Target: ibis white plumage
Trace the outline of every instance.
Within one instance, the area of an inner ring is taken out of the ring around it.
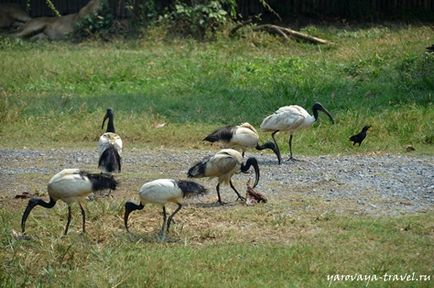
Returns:
[[[272,137],[276,147],[279,152],[280,150],[274,136],[277,132],[282,131],[287,131],[290,135],[288,143],[289,143],[290,155],[290,160],[294,160],[292,152],[292,140],[294,132],[300,129],[307,128],[311,127],[314,122],[318,120],[318,111],[324,112],[330,119],[333,124],[334,122],[332,115],[319,103],[315,103],[312,108],[313,116],[312,116],[302,107],[297,105],[293,105],[281,107],[276,111],[272,114],[266,117],[262,122],[260,128],[264,131],[272,132]]]
[[[205,136],[204,141],[208,141],[212,143],[217,142],[221,142],[228,148],[240,149],[242,151],[242,155],[244,158],[245,151],[250,148],[254,148],[258,150],[271,149],[275,153],[280,163],[280,154],[273,142],[267,142],[261,145],[259,143],[259,136],[255,128],[251,124],[247,123],[243,123],[243,124],[235,126],[227,126],[219,128],[214,131],[206,137]]]
[[[25,223],[32,209],[38,205],[48,208],[53,208],[59,199],[68,204],[68,218],[64,233],[66,236],[71,219],[71,204],[77,202],[81,208],[82,218],[83,232],[85,232],[85,212],[81,204],[90,193],[106,189],[115,190],[118,184],[116,180],[110,175],[99,173],[95,175],[79,169],[65,169],[56,174],[49,180],[47,188],[49,196],[49,203],[39,198],[34,198],[30,199],[28,205],[25,210],[22,217],[21,225],[23,234],[25,231]]]
[[[103,129],[106,121],[108,118],[107,128],[106,132],[100,136],[98,144],[99,159],[98,166],[102,172],[106,173],[121,172],[121,157],[123,145],[121,137],[115,133],[114,121],[114,117],[112,109],[108,108],[104,117],[101,129]]]
[[[255,173],[255,182],[253,188],[259,183],[260,172],[257,160],[253,157],[248,158],[244,164],[242,156],[238,151],[231,149],[222,149],[214,155],[203,158],[202,160],[191,167],[188,172],[188,177],[195,178],[200,178],[207,177],[211,178],[218,177],[218,182],[216,189],[219,203],[223,204],[220,194],[220,184],[224,183],[230,185],[230,186],[238,196],[237,200],[239,199],[244,200],[244,197],[241,196],[232,183],[231,179],[234,174],[241,172],[245,173],[253,166]]]
[[[137,210],[142,210],[146,204],[150,204],[151,203],[161,205],[163,209],[163,225],[160,233],[161,233],[163,240],[165,237],[165,233],[168,232],[170,225],[175,214],[182,208],[183,198],[206,193],[206,189],[201,185],[192,181],[169,179],[159,179],[143,184],[139,191],[140,203],[136,204],[130,201],[126,202],[125,206],[124,223],[127,231],[129,231],[128,226],[128,217],[131,212]],[[178,206],[172,214],[168,218],[167,215],[165,205],[171,202],[177,204]]]

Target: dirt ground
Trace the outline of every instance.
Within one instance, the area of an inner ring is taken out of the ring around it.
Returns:
[[[424,156],[376,154],[348,156],[325,156],[313,157],[299,156],[300,161],[290,161],[285,159],[279,166],[273,154],[255,154],[251,152],[246,156],[255,156],[259,161],[261,176],[257,190],[266,194],[270,201],[278,202],[284,200],[296,202],[301,201],[320,201],[325,207],[330,206],[334,213],[347,213],[359,215],[398,215],[432,210],[434,202],[434,157]],[[0,149],[0,207],[14,203],[22,207],[21,199],[13,199],[17,195],[28,192],[34,195],[46,195],[46,184],[53,175],[65,168],[79,168],[98,173],[97,165],[98,157],[96,150],[90,149],[52,149],[46,150],[16,149]],[[217,151],[192,150],[184,151],[162,149],[149,151],[138,149],[133,149],[124,153],[122,173],[115,176],[122,184],[113,197],[133,199],[144,182],[159,178],[167,178],[186,179],[187,170],[200,159]],[[212,203],[216,200],[215,187],[217,180],[196,179],[211,191],[201,202]],[[239,174],[234,177],[234,183],[240,192],[244,192],[249,175]],[[228,187],[222,186],[222,198],[229,202],[235,201],[235,195]],[[298,212],[288,209],[289,214]]]

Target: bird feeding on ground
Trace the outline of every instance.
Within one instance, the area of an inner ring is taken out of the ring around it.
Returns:
[[[243,124],[235,126],[227,126],[219,128],[214,131],[202,140],[212,142],[210,143],[219,142],[224,143],[226,147],[224,148],[229,148],[240,149],[242,152],[242,156],[244,156],[246,149],[250,148],[254,148],[258,150],[271,149],[275,154],[280,164],[281,159],[280,154],[273,142],[267,142],[262,145],[259,144],[259,136],[255,128],[251,124],[247,123],[243,123]]]
[[[219,179],[216,188],[219,203],[224,204],[221,199],[220,192],[220,184],[225,183],[230,185],[238,197],[237,199],[245,200],[245,198],[241,196],[234,186],[231,179],[233,175],[240,172],[247,173],[251,166],[253,166],[255,173],[255,182],[253,188],[256,187],[259,181],[260,172],[257,160],[253,157],[248,158],[244,164],[242,156],[238,151],[231,149],[222,149],[213,156],[209,156],[204,158],[189,169],[188,173],[188,177],[195,178],[200,178],[207,177],[211,178],[216,177]]]
[[[357,134],[350,137],[349,140],[352,141],[353,141],[353,147],[357,142],[359,145],[360,146],[362,142],[365,138],[367,136],[367,132],[370,127],[371,129],[371,126],[369,125],[367,125],[363,127],[360,133]]]
[[[168,232],[170,225],[175,214],[182,208],[183,198],[206,193],[207,190],[201,185],[192,181],[168,179],[159,179],[143,184],[139,191],[140,203],[136,204],[128,200],[125,205],[125,209],[124,222],[126,230],[129,231],[128,224],[128,217],[131,212],[137,210],[142,210],[145,204],[152,203],[161,205],[163,209],[163,225],[160,233],[163,239],[165,238],[165,233]],[[168,217],[167,216],[165,205],[171,202],[177,204],[178,206],[174,212]]]
[[[280,154],[280,150],[277,143],[275,139],[275,134],[280,131],[286,131],[290,133],[288,144],[289,142],[290,156],[289,160],[294,160],[292,150],[292,143],[293,133],[298,130],[304,128],[308,128],[312,126],[314,122],[318,120],[318,111],[324,112],[330,119],[333,125],[334,124],[334,120],[330,113],[319,103],[315,103],[312,108],[313,116],[312,116],[302,107],[297,105],[293,105],[281,107],[276,111],[272,114],[266,117],[262,122],[260,128],[264,131],[268,132],[272,132],[272,137],[276,147]]]
[[[114,120],[113,110],[110,108],[108,108],[104,117],[101,129],[104,129],[105,121],[108,119],[106,132],[100,136],[98,144],[98,148],[99,156],[98,166],[102,172],[107,173],[117,173],[121,172],[121,159],[122,149],[123,145],[121,137],[115,133]]]
[[[59,199],[68,204],[68,220],[64,231],[64,235],[67,234],[71,218],[71,204],[78,202],[81,210],[83,231],[85,233],[85,212],[81,204],[90,193],[106,189],[115,190],[118,184],[116,180],[110,175],[99,173],[95,175],[79,169],[65,169],[55,175],[49,180],[47,188],[49,196],[49,203],[39,198],[32,198],[29,202],[23,214],[21,224],[22,232],[25,233],[25,223],[32,209],[38,205],[48,208],[53,208]]]

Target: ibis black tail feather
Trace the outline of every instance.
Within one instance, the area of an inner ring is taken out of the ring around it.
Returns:
[[[207,193],[207,189],[203,186],[195,182],[186,180],[175,180],[175,181],[177,185],[181,190],[183,194],[183,197],[188,197],[196,195],[199,195]]]
[[[114,145],[110,144],[108,148],[102,153],[99,159],[98,166],[103,172],[111,173],[116,172],[118,173],[121,172],[121,158],[118,151],[117,150]]]
[[[208,161],[211,157],[212,156],[207,156],[209,157],[206,157],[199,162],[192,166],[188,171],[187,175],[191,178],[203,177],[205,174],[206,166]]]
[[[233,135],[233,130],[232,132],[233,126],[224,126],[226,127],[219,128],[214,131],[202,140],[206,141],[211,142],[211,143],[219,141],[228,142],[230,141]]]
[[[114,179],[113,175],[108,174],[98,173],[94,174],[83,171],[79,173],[83,176],[88,177],[92,184],[92,189],[94,192],[97,191],[106,190],[104,189],[116,190],[117,187],[119,183]]]

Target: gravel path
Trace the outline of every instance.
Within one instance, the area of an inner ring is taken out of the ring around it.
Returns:
[[[257,190],[266,193],[270,199],[318,199],[326,204],[330,203],[341,204],[332,206],[335,212],[375,215],[397,215],[405,213],[424,212],[432,210],[434,206],[434,157],[403,155],[374,155],[301,157],[301,161],[294,162],[286,160],[279,167],[273,154],[254,154],[258,159],[261,170],[261,177]],[[77,167],[96,172],[97,154],[95,150],[87,149],[14,150],[10,149],[0,149],[0,199],[10,199],[24,191],[45,194],[46,184],[52,175],[65,168]],[[201,150],[180,151],[164,149],[150,151],[133,149],[123,154],[123,172],[119,177],[124,191],[137,190],[145,181],[157,178],[185,178],[187,169],[194,163],[212,152]],[[237,187],[242,188],[247,178],[244,174],[234,178]],[[214,192],[215,180],[211,182],[199,180]],[[0,201],[0,207],[4,205],[5,201]]]

